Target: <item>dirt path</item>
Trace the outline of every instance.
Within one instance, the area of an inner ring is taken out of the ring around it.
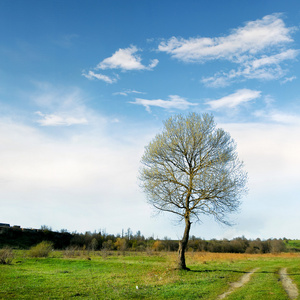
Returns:
[[[287,293],[290,299],[297,299],[297,298],[299,294],[297,286],[294,284],[290,278],[287,273],[287,268],[281,268],[279,272],[281,282],[282,282],[283,287]]]
[[[229,284],[231,285],[230,289],[226,292],[220,295],[217,299],[223,299],[234,291],[238,288],[239,288],[249,281],[252,274],[258,270],[260,268],[255,268],[241,277],[239,281]]]

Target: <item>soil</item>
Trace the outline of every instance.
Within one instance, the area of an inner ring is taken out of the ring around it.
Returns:
[[[288,275],[287,272],[287,268],[281,268],[279,272],[281,282],[282,282],[283,287],[287,293],[290,299],[297,299],[299,294],[297,286],[293,283],[291,279]]]
[[[223,299],[231,293],[236,289],[242,286],[249,281],[253,273],[257,271],[260,268],[255,268],[241,277],[239,281],[229,284],[231,285],[230,289],[226,292],[222,294],[217,298],[219,299]]]

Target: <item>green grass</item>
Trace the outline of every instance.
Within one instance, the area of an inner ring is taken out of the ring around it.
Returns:
[[[61,252],[53,252],[49,258],[28,258],[25,251],[19,251],[11,265],[0,265],[0,299],[151,299],[216,299],[218,295],[228,290],[230,282],[235,282],[246,272],[256,267],[260,268],[246,285],[229,295],[227,299],[288,299],[279,279],[278,270],[282,267],[287,267],[295,283],[300,287],[300,255],[287,256],[227,255],[192,253],[187,254],[187,264],[193,270],[189,272],[176,270],[175,265],[176,254],[161,253],[157,255],[136,254],[128,253],[124,256],[115,254],[111,256],[103,257],[97,253],[91,256],[91,261],[84,256],[73,258],[64,258]]]
[[[285,242],[286,246],[288,250],[300,252],[300,240],[289,240]]]

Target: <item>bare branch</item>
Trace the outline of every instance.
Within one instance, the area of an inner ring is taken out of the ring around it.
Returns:
[[[165,122],[163,132],[157,135],[145,149],[141,162],[143,166],[140,171],[141,184],[148,198],[149,203],[159,210],[174,213],[184,220],[186,224],[186,228],[182,242],[183,248],[186,244],[192,217],[198,221],[201,214],[213,216],[219,222],[229,225],[225,215],[238,210],[240,203],[239,199],[246,190],[247,173],[243,171],[243,165],[238,159],[235,142],[231,138],[229,134],[222,129],[216,128],[212,115],[207,114],[199,115],[194,113],[186,116],[179,115],[172,117]]]

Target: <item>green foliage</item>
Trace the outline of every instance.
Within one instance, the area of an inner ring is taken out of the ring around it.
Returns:
[[[127,248],[127,246],[126,239],[122,238],[117,238],[117,241],[115,242],[115,246],[117,250],[125,251]]]
[[[31,257],[48,257],[50,253],[53,249],[53,243],[48,241],[42,241],[42,242],[38,244],[35,246],[31,247],[29,251],[28,250],[28,255]]]
[[[96,250],[98,246],[98,242],[96,238],[93,238],[90,244],[90,246],[91,250],[95,251]]]
[[[289,240],[285,239],[285,244],[287,249],[292,252],[300,252],[300,240]]]
[[[65,249],[65,257],[73,257],[81,255],[79,251],[83,249],[94,250],[99,250],[104,249],[108,251],[115,250],[145,251],[147,249],[152,250],[155,240],[151,237],[145,238],[139,230],[135,235],[131,234],[123,238],[118,235],[104,234],[100,232],[92,232],[81,233],[53,232],[48,230],[40,231],[30,230],[26,231],[16,228],[0,228],[0,249],[6,245],[14,249],[21,249],[26,246],[27,249],[43,241],[43,239],[52,242],[55,249]],[[244,237],[240,237],[229,240],[225,239],[221,240],[205,240],[192,236],[188,243],[188,250],[193,251],[220,252],[225,253],[247,253],[256,254],[286,252],[284,251],[295,252],[300,252],[300,240],[277,239],[259,240],[261,239],[252,240],[248,240]],[[161,241],[160,246],[157,250],[162,251],[178,251],[178,240],[172,240],[166,237]],[[121,244],[120,239],[124,241]]]
[[[14,257],[13,250],[9,247],[5,247],[1,249],[0,250],[0,264],[11,264],[12,261]]]
[[[55,249],[61,249],[65,248],[70,245],[71,238],[74,237],[70,233],[66,232],[59,232],[51,231],[51,227],[42,226],[43,229],[28,229],[11,227],[5,228],[0,226],[0,248],[7,245],[15,249],[28,249],[33,246],[45,240],[53,242]]]

